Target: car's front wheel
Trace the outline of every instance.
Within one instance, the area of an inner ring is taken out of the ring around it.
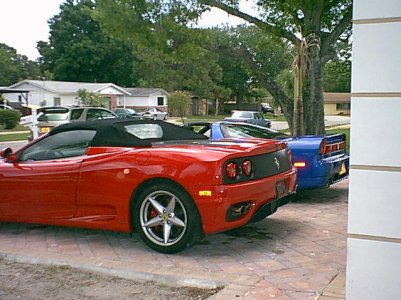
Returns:
[[[192,199],[188,194],[172,184],[161,183],[153,185],[142,192],[139,197],[134,206],[133,217],[133,224],[142,239],[148,246],[157,251],[164,253],[175,253],[181,251],[197,242],[202,236],[201,224],[199,215],[196,207]]]
[[[157,120],[157,115],[153,115],[153,120]]]

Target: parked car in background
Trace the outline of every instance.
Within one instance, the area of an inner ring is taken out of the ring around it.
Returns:
[[[120,119],[114,119],[64,124],[52,129],[49,133],[32,142],[14,153],[8,148],[0,152],[0,221],[36,223],[130,232],[134,229],[148,246],[163,253],[174,253],[194,244],[206,234],[211,234],[237,228],[251,222],[260,221],[291,200],[296,189],[296,169],[292,167],[286,142],[255,139],[236,141],[211,141],[202,135],[163,121]]]
[[[128,108],[115,108],[111,110],[119,117],[122,118],[141,118],[141,117],[134,109]]]
[[[262,113],[273,113],[274,111],[272,107],[271,107],[269,103],[261,103],[261,107]]]
[[[141,114],[144,118],[148,119],[157,120],[167,120],[168,118],[168,113],[161,110],[157,108],[148,108]]]
[[[243,111],[235,110],[234,112],[233,110],[231,117],[226,117],[224,120],[232,122],[242,122],[247,123],[254,124],[267,127],[270,128],[271,126],[271,121],[267,119],[264,118],[259,112],[255,111]]]
[[[349,156],[346,150],[346,138],[345,134],[322,135],[311,135],[292,137],[265,127],[251,124],[221,121],[213,123],[203,122],[196,122],[184,125],[185,126],[214,140],[226,138],[234,139],[251,138],[275,139],[287,142],[292,154],[292,160],[293,164],[298,170],[298,176],[297,181],[299,190],[309,188],[328,187],[332,184],[346,178],[349,173]]]
[[[104,119],[117,118],[116,114],[107,109],[99,107],[64,107],[58,106],[56,107],[46,107],[38,110],[37,119],[37,125],[39,133],[39,136],[49,132],[53,128],[62,124],[81,121],[88,121],[93,120]],[[33,136],[32,134],[28,139],[32,140]]]

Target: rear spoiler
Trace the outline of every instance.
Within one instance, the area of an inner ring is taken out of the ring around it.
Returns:
[[[324,156],[332,156],[337,154],[344,153],[346,148],[346,135],[343,133],[340,133],[336,134],[328,135],[323,138],[319,148],[319,154],[323,155]]]

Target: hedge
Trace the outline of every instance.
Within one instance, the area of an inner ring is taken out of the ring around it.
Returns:
[[[0,109],[0,124],[3,124],[5,130],[6,129],[11,129],[15,128],[18,124],[21,116],[21,114],[18,110],[8,109]]]

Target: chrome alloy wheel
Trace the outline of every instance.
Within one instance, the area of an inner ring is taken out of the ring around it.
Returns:
[[[177,243],[184,235],[187,229],[187,221],[188,223],[187,213],[183,204],[175,195],[167,191],[155,191],[147,196],[142,203],[139,213],[140,223],[144,233],[149,240],[158,245],[163,246],[169,246]]]

